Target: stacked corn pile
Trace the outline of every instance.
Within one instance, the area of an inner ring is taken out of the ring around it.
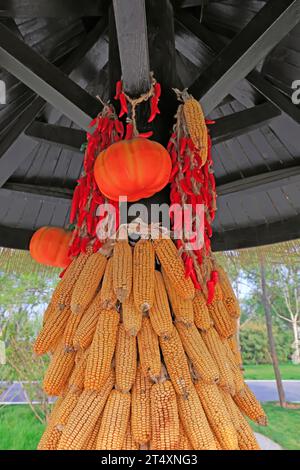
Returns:
[[[59,397],[55,404],[45,432],[39,444],[39,449],[198,449],[258,449],[258,445],[245,416],[260,424],[266,424],[266,418],[260,405],[244,381],[241,370],[241,358],[235,337],[239,307],[225,272],[220,267],[218,284],[213,302],[208,306],[201,291],[195,291],[192,281],[185,276],[183,262],[171,239],[147,240],[142,239],[132,248],[126,239],[117,241],[110,256],[101,252],[81,254],[74,259],[54,292],[51,302],[45,313],[43,326],[34,345],[36,354],[51,353],[51,361],[44,379],[44,389],[50,395]]]

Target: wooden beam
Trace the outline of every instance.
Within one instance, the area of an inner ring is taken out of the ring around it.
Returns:
[[[0,144],[0,187],[5,183],[31,151],[37,146],[36,142],[27,136],[22,134],[34,120],[39,113],[43,110],[46,104],[45,100],[38,96],[34,96],[32,101],[24,111],[18,118],[17,122],[3,138]],[[104,20],[100,20],[95,29],[90,32],[80,46],[65,58],[61,65],[61,69],[64,74],[70,75],[74,69],[78,66],[86,54],[93,46],[107,26]]]
[[[34,230],[28,229],[0,226],[0,247],[18,249],[24,250],[28,250],[31,237],[34,233]]]
[[[255,194],[262,191],[266,191],[275,188],[299,182],[300,180],[300,165],[287,168],[285,168],[255,175],[250,177],[247,177],[223,184],[217,185],[217,193],[219,198],[230,197],[236,196],[241,197],[245,194]]]
[[[234,113],[216,120],[214,124],[210,126],[210,133],[213,144],[216,144],[239,136],[261,127],[269,122],[273,119],[281,115],[280,110],[271,103],[267,102],[242,111]]]
[[[99,16],[103,15],[107,2],[102,0],[56,0],[1,0],[0,5],[0,16],[17,17],[69,17],[73,18],[82,17]]]
[[[0,24],[0,60],[1,66],[20,80],[49,103],[58,109],[83,129],[88,130],[91,119],[97,115],[102,107],[99,101],[90,95],[74,82],[67,77],[64,73],[32,49],[24,42],[18,38],[7,28]],[[104,30],[105,27],[105,20],[101,20],[101,25]]]
[[[7,182],[0,190],[0,194],[17,193],[25,198],[32,199],[37,199],[45,201],[58,202],[56,201],[64,202],[69,205],[73,195],[73,189],[47,186],[35,185],[25,183]],[[76,184],[74,181],[74,188]]]
[[[234,85],[247,75],[257,64],[298,22],[300,18],[300,4],[299,0],[270,0],[244,28],[215,59],[193,84],[190,88],[190,92],[201,101],[205,113],[209,114],[234,87]]]
[[[81,130],[54,125],[36,121],[29,126],[25,132],[26,135],[40,142],[57,146],[65,148],[74,152],[78,152],[82,155],[81,147],[86,141],[86,133]]]
[[[194,44],[196,37],[199,41],[199,47],[205,45],[215,54],[219,54],[229,42],[225,41],[209,30],[192,15],[184,11],[176,12],[176,24],[179,34],[182,34],[183,28],[185,33],[185,41],[177,43],[181,48],[180,52],[188,57],[194,58],[195,65],[201,66],[197,61],[197,57],[194,49],[196,44]],[[280,90],[276,89],[273,84],[266,79],[258,71],[254,70],[247,75],[246,80],[260,95],[266,99],[296,122],[300,124],[300,109],[292,103],[291,99],[283,94]],[[242,87],[233,87],[229,93],[244,105],[245,103]],[[190,44],[187,35],[188,31],[191,33]],[[242,79],[241,85],[246,84]]]
[[[138,96],[149,89],[150,85],[150,71],[148,45],[147,28],[145,0],[113,0],[113,5],[117,34],[123,81],[126,92],[132,96]]]
[[[247,226],[242,228],[219,232],[214,232],[212,239],[212,248],[214,252],[230,250],[234,250],[259,246],[297,239],[300,237],[300,215],[298,215],[288,219],[274,222],[269,224],[264,224],[251,227]]]

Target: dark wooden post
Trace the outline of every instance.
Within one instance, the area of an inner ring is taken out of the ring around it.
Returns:
[[[263,258],[261,258],[260,263],[261,278],[262,296],[262,302],[265,314],[268,337],[269,349],[273,365],[276,381],[279,398],[280,404],[284,408],[286,405],[285,393],[283,387],[281,375],[279,367],[278,360],[275,343],[272,326],[272,321],[271,308],[268,297],[266,279],[265,262]]]

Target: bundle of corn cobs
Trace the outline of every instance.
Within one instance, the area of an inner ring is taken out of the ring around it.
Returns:
[[[244,381],[241,370],[241,358],[235,337],[239,308],[225,271],[218,267],[219,277],[213,302],[208,305],[203,293],[195,290],[191,279],[185,276],[184,264],[172,240],[167,237],[154,240],[141,239],[132,247],[127,239],[117,240],[112,248],[94,253],[88,251],[75,257],[54,292],[51,302],[45,313],[43,327],[35,343],[34,349],[37,354],[51,353],[51,361],[44,379],[44,389],[49,395],[58,396],[49,420],[47,428],[39,444],[39,449],[120,449],[173,449],[194,450],[259,449],[258,445],[246,417],[262,425],[266,424],[266,417],[260,405]]]

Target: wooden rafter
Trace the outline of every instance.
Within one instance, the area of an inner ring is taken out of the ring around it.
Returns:
[[[300,5],[299,0],[270,0],[235,38],[223,50],[210,65],[190,87],[190,92],[196,97],[201,100],[202,105],[206,114],[213,110],[222,100],[233,89],[234,85],[247,75],[257,64],[298,22],[300,18]]]
[[[40,142],[57,146],[70,150],[74,152],[81,152],[81,147],[86,141],[86,133],[81,130],[54,125],[36,121],[35,120],[28,128],[25,133],[28,136]]]
[[[1,0],[0,5],[0,12],[1,16],[16,17],[68,17],[72,18],[83,17],[99,16],[103,15],[107,2],[106,0],[83,0],[85,1],[77,0]]]

